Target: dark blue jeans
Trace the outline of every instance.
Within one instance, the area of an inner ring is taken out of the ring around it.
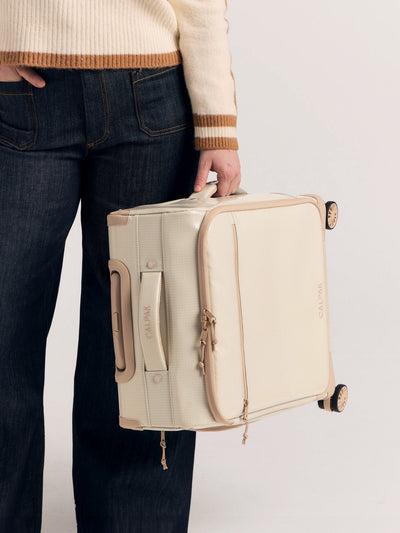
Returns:
[[[105,70],[36,68],[48,85],[38,89],[26,81],[0,83],[0,533],[37,533],[41,530],[44,445],[44,422],[43,399],[46,339],[51,324],[57,296],[66,238],[81,202],[81,214],[83,254],[78,352],[74,378],[73,426],[73,465],[72,472],[78,533],[182,533],[187,531],[189,514],[196,432],[190,431],[166,431],[168,471],[161,467],[160,431],[137,431],[121,428],[118,422],[119,411],[111,323],[107,214],[113,210],[185,197],[192,194],[200,153],[193,148],[194,131],[191,106],[181,64],[171,67]]]

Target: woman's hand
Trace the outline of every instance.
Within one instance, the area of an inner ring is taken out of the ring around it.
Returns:
[[[22,81],[20,80],[25,79],[29,82],[36,87],[41,88],[45,86],[45,80],[32,68],[27,66],[7,65],[0,65],[0,81],[4,82],[11,81]]]
[[[241,177],[238,150],[224,149],[207,149],[201,151],[196,179],[194,185],[194,192],[200,192],[204,187],[208,178],[208,174],[210,170],[217,173],[218,184],[216,193],[212,196],[225,196],[235,193],[239,187]]]

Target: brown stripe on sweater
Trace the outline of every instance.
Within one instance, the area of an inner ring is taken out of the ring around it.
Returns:
[[[237,138],[231,137],[208,137],[204,138],[200,137],[195,137],[194,142],[194,147],[196,150],[213,149],[227,149],[238,150],[238,142]]]
[[[237,119],[236,115],[210,114],[199,114],[193,113],[193,119],[194,125],[198,127],[236,127],[237,123]]]
[[[121,68],[152,68],[166,66],[170,66],[182,63],[182,57],[180,49],[172,52],[153,54],[121,54],[99,55],[66,54],[22,51],[0,51],[0,65],[34,66],[61,68],[82,68],[86,69]]]

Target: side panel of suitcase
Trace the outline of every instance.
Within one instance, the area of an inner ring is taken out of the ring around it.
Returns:
[[[130,284],[129,288],[132,311],[135,374],[127,380],[118,380],[118,389],[120,416],[120,425],[134,429],[177,429],[218,425],[208,406],[204,381],[198,366],[200,311],[197,268],[197,236],[204,213],[183,211],[127,217],[127,225],[109,225],[110,247],[110,263],[120,261],[129,271]],[[157,364],[165,357],[165,366]],[[155,339],[159,330],[159,340]]]

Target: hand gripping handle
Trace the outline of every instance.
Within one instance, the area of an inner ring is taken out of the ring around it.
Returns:
[[[210,198],[217,190],[218,180],[212,180],[214,181],[207,182],[202,190],[198,192],[194,192],[189,196],[189,200],[191,198]],[[249,194],[243,188],[239,187],[235,193],[232,194],[234,195],[239,194]]]

